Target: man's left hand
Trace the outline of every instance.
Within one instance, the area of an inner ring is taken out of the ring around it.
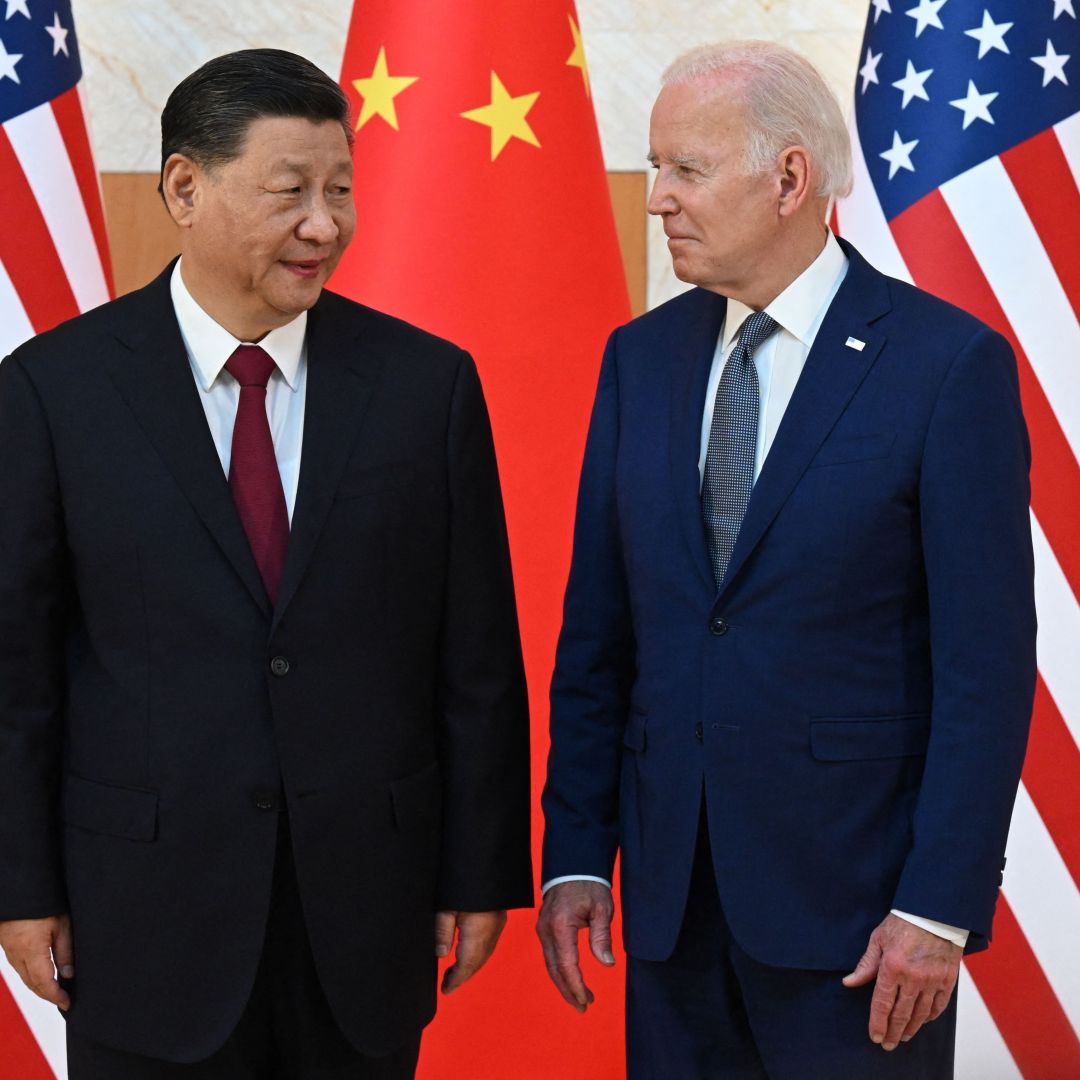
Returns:
[[[939,1017],[948,1005],[956,983],[963,951],[959,946],[890,913],[871,935],[867,949],[853,972],[842,980],[848,988],[866,985],[876,977],[876,985],[870,1008],[869,1035],[872,1041],[891,1052],[899,1043],[909,1041],[924,1024]]]
[[[873,999],[870,1003],[869,1041],[880,1043],[882,1050],[895,1050],[899,1044],[913,1038],[921,1026],[939,1017],[946,1009],[960,971],[961,947],[894,915],[888,915],[871,935],[863,957],[842,983],[846,986],[864,986],[878,976]]]
[[[455,961],[445,972],[442,983],[442,992],[447,995],[457,989],[480,969],[492,954],[507,920],[506,910],[488,912],[467,912],[441,911],[436,914],[435,927],[435,952],[437,957],[446,957],[451,953],[456,929],[457,935],[457,945]]]

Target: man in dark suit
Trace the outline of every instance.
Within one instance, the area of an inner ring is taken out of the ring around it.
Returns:
[[[163,111],[162,193],[179,231],[182,257],[151,285],[32,340],[0,364],[0,944],[29,987],[66,1011],[71,1078],[409,1077],[415,1069],[421,1030],[435,1012],[436,957],[457,950],[442,987],[453,991],[485,962],[512,907],[530,904],[527,711],[507,543],[489,424],[473,361],[455,346],[322,289],[354,232],[348,106],[339,86],[303,58],[273,50],[250,50],[212,60],[178,86]]]
[[[538,926],[551,976],[568,1001],[583,1011],[591,1000],[577,960],[578,930],[587,928],[595,957],[610,964],[611,872],[619,850],[628,966],[627,1034],[630,1076],[658,1080],[706,1077],[833,1078],[948,1077],[952,1070],[956,981],[962,952],[987,945],[1033,697],[1035,625],[1028,506],[1028,446],[1012,353],[1004,340],[969,315],[876,271],[825,227],[828,199],[851,188],[850,146],[839,107],[817,72],[795,52],[766,43],[729,43],[692,52],[670,68],[651,120],[651,159],[657,174],[649,209],[662,218],[677,276],[700,286],[613,333],[604,358],[583,468],[573,558],[552,690],[552,745],[545,799],[544,902]]]

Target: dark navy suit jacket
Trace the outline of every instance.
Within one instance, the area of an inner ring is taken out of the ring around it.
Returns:
[[[620,851],[625,943],[635,957],[664,960],[675,945],[686,898],[704,788],[718,888],[734,937],[750,955],[771,965],[850,970],[890,907],[972,930],[970,948],[980,948],[990,934],[1008,824],[1024,754],[1035,679],[1033,573],[1029,518],[1029,450],[1012,351],[1003,339],[971,316],[874,270],[847,244],[850,269],[822,324],[753,493],[726,577],[718,591],[710,569],[699,501],[699,441],[707,379],[727,301],[698,288],[614,332],[604,357],[582,474],[572,563],[552,690],[552,749],[545,795],[544,879],[579,873],[610,877]]]

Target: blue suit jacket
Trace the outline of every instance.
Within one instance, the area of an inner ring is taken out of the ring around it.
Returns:
[[[1007,829],[1024,754],[1035,679],[1033,569],[1028,502],[1029,449],[1012,352],[1005,340],[968,314],[876,271],[845,243],[850,269],[823,322],[752,496],[726,578],[717,591],[708,559],[699,500],[699,441],[708,373],[727,301],[700,288],[685,294],[613,333],[603,361],[581,479],[572,565],[552,690],[552,748],[545,794],[544,879],[577,873],[609,877],[621,852],[624,939],[631,955],[664,960],[675,945],[686,898],[704,787],[712,851],[722,903],[736,939],[749,954],[768,964],[815,969],[850,969],[874,927],[892,907],[973,930],[970,949],[986,944],[999,885]]]

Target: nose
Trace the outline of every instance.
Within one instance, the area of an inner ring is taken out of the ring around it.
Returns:
[[[307,212],[297,227],[297,234],[298,238],[325,245],[331,243],[337,238],[339,231],[338,225],[325,199],[317,196],[312,202]]]
[[[677,212],[679,206],[670,191],[662,171],[658,170],[655,177],[647,205],[648,214],[660,216]]]

